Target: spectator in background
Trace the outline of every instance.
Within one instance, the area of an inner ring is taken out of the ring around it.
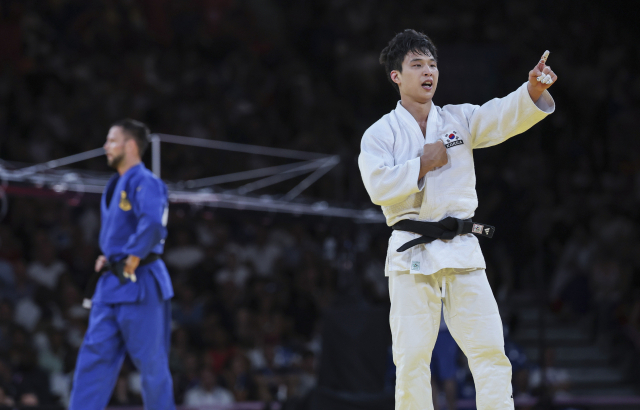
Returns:
[[[67,312],[65,326],[65,339],[70,346],[75,350],[81,346],[84,335],[88,326],[88,320],[89,314],[85,308],[73,308]],[[75,362],[75,357],[73,359]]]
[[[621,298],[625,283],[625,279],[624,270],[616,260],[608,256],[601,255],[595,259],[590,271],[590,280],[594,295],[594,300],[598,306],[602,306],[607,309],[611,309],[612,305],[619,301]]]
[[[57,259],[55,248],[51,242],[47,240],[43,240],[35,244],[34,261],[27,266],[27,273],[30,278],[37,283],[51,290],[55,289],[58,283],[60,276],[68,270],[65,263]]]
[[[204,316],[204,307],[202,301],[198,299],[194,289],[188,284],[182,284],[176,285],[176,291],[177,297],[172,302],[172,316],[174,321],[179,325],[192,330],[200,326]]]
[[[389,287],[387,278],[380,274],[380,272],[384,272],[386,259],[378,258],[374,257],[377,255],[386,255],[387,249],[386,249],[388,243],[381,238],[375,242],[372,247],[373,248],[366,263],[364,270],[364,280],[369,289],[370,294],[378,301],[386,301],[388,298]]]
[[[173,331],[171,337],[171,348],[169,361],[172,374],[184,372],[184,364],[192,343],[190,339],[189,332],[183,327],[176,327]]]
[[[291,370],[291,352],[282,346],[271,343],[266,343],[262,350],[264,360],[264,364],[257,369],[258,396],[260,400],[267,402],[275,400],[283,401],[287,398],[289,389]]]
[[[246,349],[254,347],[257,339],[257,335],[259,331],[256,324],[256,318],[254,312],[246,306],[241,306],[235,313],[234,321],[235,319],[235,338],[238,342],[238,344]]]
[[[82,241],[87,244],[94,246],[96,245],[96,239],[99,235],[100,225],[100,217],[99,213],[95,208],[91,207],[84,207],[77,221],[77,222],[82,234]],[[92,258],[91,262],[95,261]]]
[[[39,404],[46,405],[51,404],[51,397],[49,379],[48,375],[37,366],[37,352],[33,349],[31,337],[26,330],[16,327],[13,332],[11,347],[8,354],[14,379],[13,379],[19,404],[23,404],[23,399],[31,405],[35,405]],[[33,404],[33,397],[30,396],[35,396],[37,403]]]
[[[201,246],[195,243],[194,236],[188,229],[182,228],[177,231],[174,241],[174,246],[167,250],[164,258],[169,267],[179,271],[187,271],[198,265],[205,258],[205,253]]]
[[[268,233],[265,227],[260,227],[257,229],[255,243],[250,245],[246,248],[243,256],[247,263],[253,266],[254,270],[259,277],[269,277],[273,275],[274,269],[279,261],[282,252],[279,246],[273,241],[269,240]]]
[[[207,348],[205,354],[205,362],[209,368],[213,371],[216,376],[220,375],[227,364],[237,353],[237,348],[232,342],[228,333],[219,323],[213,323],[209,317],[208,323],[210,324],[205,326],[203,331],[204,333],[203,338]]]
[[[7,300],[0,299],[0,354],[5,353],[9,349],[10,345],[11,338],[14,313],[13,309],[13,305]]]
[[[233,395],[226,389],[218,385],[217,376],[208,368],[201,369],[199,383],[185,393],[185,399],[184,404],[188,406],[221,405],[231,404],[235,402]]]
[[[12,397],[8,396],[5,391],[4,385],[0,385],[0,407],[12,407],[15,403]]]
[[[635,287],[631,292],[632,301],[630,304],[628,324],[630,329],[633,333],[640,346],[640,287]]]
[[[250,368],[250,362],[243,352],[237,352],[231,360],[227,362],[227,366],[224,372],[224,378],[234,397],[237,402],[247,401],[255,399],[257,386]]]
[[[87,315],[86,309],[82,308],[82,298],[77,285],[70,281],[63,281],[58,288],[58,303],[61,314],[67,319],[75,315]]]
[[[18,300],[15,306],[15,312],[14,319],[15,323],[31,331],[33,331],[40,320],[42,316],[42,310],[39,305],[35,301],[35,294],[34,297],[26,296]]]
[[[13,375],[10,367],[0,355],[0,406],[11,406],[15,402],[16,390],[13,384]]]
[[[557,265],[556,271],[552,279],[550,294],[551,301],[555,306],[556,310],[564,311],[565,315],[580,314],[584,314],[586,310],[584,306],[580,306],[580,298],[588,303],[587,275],[588,269],[592,261],[596,245],[595,241],[590,238],[586,230],[583,226],[576,226],[564,246]],[[570,306],[563,306],[566,304]]]
[[[302,355],[299,367],[299,371],[296,376],[297,382],[295,386],[295,390],[293,392],[293,396],[298,397],[303,397],[310,393],[317,385],[316,366],[316,356],[311,350],[305,350]]]
[[[185,393],[198,385],[200,377],[201,359],[201,353],[199,352],[190,351],[185,354],[181,369],[172,370],[174,381],[174,388],[176,400],[179,403],[184,403],[185,397]]]
[[[51,394],[54,398],[53,402],[58,402],[64,406],[68,406],[72,380],[74,363],[77,350],[70,345],[65,338],[66,336],[64,327],[56,327],[52,325],[42,326],[43,330],[36,333],[34,339],[34,344],[37,350],[37,360],[39,368],[43,370],[48,376],[49,385]]]
[[[250,271],[246,266],[246,265],[240,262],[237,253],[231,250],[225,251],[226,257],[226,263],[215,275],[214,281],[220,284],[231,283],[238,288],[243,288],[246,282],[250,277]]]
[[[140,395],[133,393],[129,387],[129,381],[126,372],[121,372],[117,379],[113,394],[109,402],[109,407],[114,407],[139,406],[143,404]]]
[[[28,275],[25,261],[21,259],[13,261],[13,269],[15,281],[14,284],[14,290],[12,294],[8,295],[9,299],[15,302],[25,297],[31,297],[34,295],[36,286],[35,285]]]
[[[37,394],[34,392],[29,391],[21,394],[19,404],[22,407],[37,407],[41,404]]]
[[[0,258],[1,258],[7,261],[14,261],[20,259],[23,255],[23,246],[20,241],[15,234],[8,225],[4,224],[0,224]]]
[[[87,280],[87,277],[90,272],[93,272],[95,260],[98,257],[95,245],[84,241],[73,246],[75,251],[69,258],[70,266],[69,268],[72,278],[75,284],[84,285]]]
[[[556,367],[555,360],[555,350],[552,348],[547,348],[544,352],[545,369],[544,370],[546,381],[546,385],[549,390],[551,397],[560,398],[569,397],[570,380],[568,371],[562,368]],[[532,390],[536,391],[540,389],[542,385],[542,371],[539,367],[532,370],[530,374],[529,386]]]
[[[7,261],[0,258],[0,300],[11,296],[15,291],[15,276],[12,265]]]
[[[512,336],[516,331],[518,322],[515,316],[510,321],[508,326],[503,326],[503,331],[505,342],[505,353],[512,365],[513,393],[515,399],[522,398],[531,398],[528,383],[529,385],[529,362],[525,352],[518,344],[513,341]]]

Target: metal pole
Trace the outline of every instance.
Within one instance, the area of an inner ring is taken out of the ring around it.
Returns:
[[[39,164],[19,169],[13,172],[22,177],[23,177],[47,170],[67,165],[104,155],[106,153],[102,147],[80,153]]]
[[[288,149],[267,147],[222,141],[180,136],[165,134],[153,134],[158,136],[163,142],[202,147],[205,148],[217,149],[254,154],[304,160],[314,160],[331,157],[329,155]]]
[[[286,194],[283,198],[284,201],[291,201],[307,188],[335,166],[339,163],[339,158],[336,154],[336,156],[331,157],[322,165],[315,171]]]
[[[159,136],[156,134],[151,135],[152,155],[152,171],[158,178],[162,177],[160,172],[161,170],[160,153],[160,145],[161,141]]]

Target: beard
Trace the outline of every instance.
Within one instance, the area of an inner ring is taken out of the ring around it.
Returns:
[[[108,158],[108,166],[113,167],[111,168],[117,169],[119,165],[120,165],[124,158],[124,152],[123,154],[116,156],[112,157],[112,158],[110,161]]]

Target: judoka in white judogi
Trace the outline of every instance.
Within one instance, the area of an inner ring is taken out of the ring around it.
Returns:
[[[401,245],[421,235],[395,230],[390,237],[385,270],[389,280],[391,305],[390,320],[393,342],[393,357],[397,367],[396,396],[396,410],[433,409],[430,384],[430,359],[438,332],[442,301],[444,305],[444,317],[452,335],[467,357],[476,385],[478,409],[513,409],[510,362],[505,355],[502,325],[497,306],[485,274],[486,265],[477,238],[472,234],[459,235],[450,240],[439,240],[415,246],[403,252],[396,251]],[[528,129],[554,111],[554,102],[547,90],[534,104],[526,83],[506,97],[494,99],[481,106],[467,104],[439,107],[431,103],[424,134],[414,116],[399,102],[395,109],[371,126],[362,137],[359,165],[363,181],[373,203],[381,206],[390,227],[402,219],[436,222],[448,217],[463,219],[471,218],[478,205],[475,184],[473,149],[493,146]],[[445,144],[448,161],[444,166],[428,172],[419,181],[420,159],[425,145],[439,140]]]

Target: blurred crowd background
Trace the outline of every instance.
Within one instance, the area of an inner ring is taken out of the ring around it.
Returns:
[[[145,122],[156,132],[340,155],[341,163],[305,192],[306,196],[357,209],[371,208],[357,168],[360,138],[366,128],[394,107],[397,97],[376,59],[392,35],[408,27],[427,32],[439,49],[440,82],[434,103],[481,103],[517,89],[546,48],[552,51],[548,62],[560,79],[551,90],[557,111],[530,131],[492,149],[475,151],[479,204],[476,219],[498,227],[494,239],[482,242],[492,286],[501,308],[508,336],[523,321],[517,308],[525,299],[542,304],[544,313],[556,323],[587,323],[593,340],[604,340],[635,390],[640,342],[640,239],[637,233],[640,193],[640,49],[638,27],[622,1],[585,2],[429,1],[171,0],[0,0],[0,159],[14,163],[39,163],[102,146],[110,123],[128,116]],[[322,350],[322,318],[324,310],[339,303],[389,304],[383,268],[389,229],[382,225],[318,217],[299,217],[174,205],[171,209],[165,258],[175,286],[171,363],[177,402],[189,404],[242,401],[281,401],[306,395],[317,383],[317,369]],[[75,358],[87,324],[88,312],[81,307],[83,289],[96,257],[99,222],[98,196],[73,197],[9,186],[9,212],[0,223],[0,404],[64,404],[68,398]],[[162,177],[173,182],[279,164],[261,157],[173,146],[162,151]],[[553,350],[546,351],[547,358],[528,359],[516,342],[510,342],[516,395],[535,395],[541,378],[538,365],[553,362]],[[112,398],[112,405],[141,403],[139,374],[126,362]],[[570,393],[568,376],[559,369],[547,382],[557,392]],[[73,165],[84,170],[108,171],[104,157]],[[470,395],[468,375],[461,374],[459,396]]]

